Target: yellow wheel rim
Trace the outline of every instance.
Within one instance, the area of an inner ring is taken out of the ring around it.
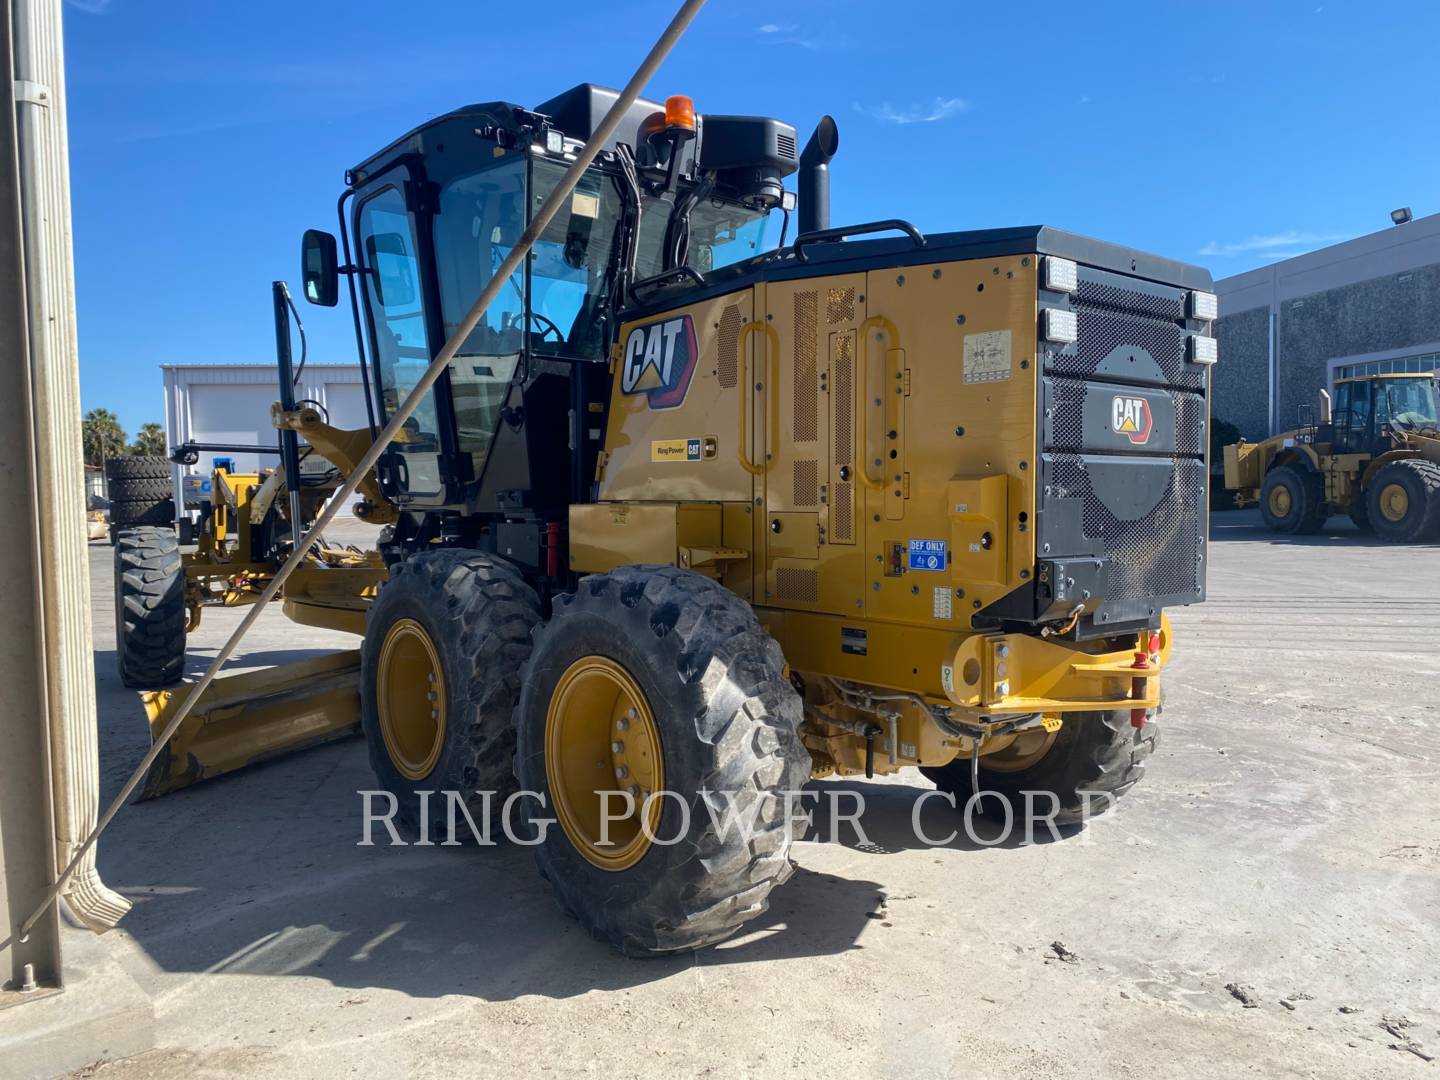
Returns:
[[[982,767],[991,771],[1003,773],[1019,771],[1030,767],[1038,762],[1049,752],[1059,733],[1038,729],[1020,734],[1010,745],[998,752],[980,757]]]
[[[574,662],[563,674],[552,693],[547,712],[545,734],[546,775],[556,817],[569,841],[588,862],[607,871],[622,871],[635,865],[650,849],[664,799],[646,797],[663,791],[663,761],[658,726],[644,693],[623,666],[603,656],[586,656]],[[635,802],[630,813],[622,818],[628,804],[617,792],[629,792]],[[608,836],[602,829],[602,816],[608,802]]]
[[[377,704],[381,733],[390,760],[403,776],[411,780],[422,780],[433,770],[443,748],[446,726],[446,694],[443,672],[437,651],[429,635],[419,623],[410,619],[400,619],[389,629],[381,648],[378,666]]]
[[[1381,490],[1379,501],[1379,507],[1383,516],[1389,521],[1396,523],[1403,521],[1409,511],[1409,500],[1408,493],[1402,485],[1397,483],[1391,483]]]
[[[1269,495],[1269,508],[1273,516],[1280,518],[1287,517],[1291,510],[1292,504],[1290,493],[1283,485],[1277,484],[1271,491]]]

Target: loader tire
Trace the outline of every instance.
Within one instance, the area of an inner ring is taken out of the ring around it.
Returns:
[[[133,479],[123,479],[117,478],[110,481],[108,487],[109,492],[108,497],[112,505],[117,502],[156,502],[172,498],[173,488],[171,479],[168,475],[163,478],[146,477]]]
[[[183,676],[187,619],[183,567],[175,533],[164,527],[121,528],[116,535],[114,562],[115,580],[116,653],[120,677],[125,687],[151,689],[175,684]]]
[[[1323,526],[1328,517],[1328,508],[1325,501],[1323,479],[1312,471],[1292,465],[1280,465],[1268,471],[1261,489],[1259,500],[1262,519],[1271,531],[1286,534],[1313,534]]]
[[[1011,820],[1019,827],[1028,811],[1045,817],[1058,806],[1053,822],[1058,825],[1075,824],[1113,809],[1115,800],[1129,791],[1143,777],[1146,759],[1153,753],[1160,733],[1153,717],[1140,730],[1132,726],[1128,710],[1065,713],[1062,726],[1043,756],[1018,768],[1007,767],[1002,751],[987,768],[985,756],[980,759],[979,780],[984,795],[975,810],[995,817],[1008,807]],[[973,792],[970,760],[958,758],[942,767],[922,767],[920,771],[941,790],[955,796],[957,808],[964,809]],[[1031,793],[1028,808],[1025,792]]]
[[[519,672],[530,652],[532,630],[541,620],[539,598],[513,565],[500,558],[475,551],[452,549],[420,553],[395,564],[369,611],[361,653],[362,723],[378,784],[396,797],[398,818],[414,831],[422,825],[419,791],[431,791],[425,814],[432,838],[447,825],[447,790],[460,793],[478,824],[485,792],[500,800],[513,789],[514,730],[510,719],[519,696]],[[460,840],[466,826],[456,810]]]
[[[1349,509],[1349,516],[1352,522],[1361,533],[1374,533],[1374,527],[1369,515],[1367,493],[1355,490],[1351,494],[1351,505]]]
[[[131,455],[108,458],[103,465],[108,486],[116,481],[129,482],[146,479],[170,481],[172,465],[168,458],[162,455]],[[109,496],[112,499],[116,497],[112,489]]]
[[[1421,543],[1440,539],[1440,465],[1416,458],[1393,461],[1377,471],[1364,495],[1369,519],[1377,536],[1392,543]]]
[[[582,579],[576,593],[557,600],[552,618],[537,634],[516,716],[518,739],[516,770],[521,789],[543,797],[522,802],[527,824],[538,832],[537,861],[563,908],[594,936],[635,957],[692,950],[723,940],[767,908],[769,892],[791,876],[790,847],[800,828],[797,793],[810,774],[810,758],[800,739],[801,701],[786,677],[780,648],[761,627],[748,604],[716,582],[673,566],[629,566]],[[603,792],[611,792],[616,817],[627,809],[620,794],[633,785],[639,806],[610,826],[610,845],[602,843],[598,823]],[[668,792],[648,801],[645,792]]]

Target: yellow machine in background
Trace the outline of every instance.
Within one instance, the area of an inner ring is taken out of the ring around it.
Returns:
[[[681,96],[637,105],[584,177],[363,487],[362,517],[388,524],[374,553],[316,547],[282,592],[293,621],[361,634],[357,685],[354,658],[219,679],[177,737],[152,793],[351,727],[357,706],[377,779],[410,827],[444,828],[449,791],[473,807],[521,788],[524,827],[549,833],[535,854],[559,901],[593,933],[632,954],[695,948],[731,935],[790,874],[800,788],[810,777],[887,773],[916,765],[961,806],[984,791],[1013,815],[1036,809],[1050,825],[1082,822],[1131,789],[1156,743],[1160,671],[1172,648],[1164,609],[1204,599],[1208,399],[1216,301],[1204,270],[1039,226],[925,236],[905,221],[828,227],[828,168],[839,134],[827,116],[801,152],[793,126],[767,117],[702,115]],[[302,276],[307,300],[333,306],[348,281],[371,406],[383,421],[416,383],[616,96],[587,83],[531,110],[498,101],[426,122],[348,173],[339,234],[306,233]],[[187,611],[249,602],[334,483],[301,482],[299,436],[344,474],[359,459],[370,433],[336,431],[292,400],[286,326],[280,325],[282,468],[266,476],[221,475],[198,550],[183,557],[155,535],[121,537],[121,671],[178,678]],[[775,248],[765,229],[796,205],[782,181],[799,170],[799,236]],[[742,814],[745,828],[715,818],[717,806]]]
[[[1266,526],[1276,532],[1302,534],[1317,532],[1332,513],[1347,513],[1358,527],[1395,543],[1416,543],[1440,539],[1440,426],[1435,375],[1413,373],[1373,375],[1337,380],[1333,413],[1328,393],[1322,392],[1320,420],[1261,442],[1232,444],[1224,449],[1225,487],[1235,492],[1235,506],[1258,505]]]

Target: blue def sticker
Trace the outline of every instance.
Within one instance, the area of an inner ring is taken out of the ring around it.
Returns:
[[[909,569],[914,570],[940,571],[947,568],[947,545],[945,541],[938,540],[910,539],[909,544]]]

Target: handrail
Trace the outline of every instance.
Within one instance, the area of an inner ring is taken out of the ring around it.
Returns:
[[[838,240],[849,236],[888,231],[899,231],[907,234],[917,249],[926,246],[926,239],[914,225],[902,219],[886,219],[861,224],[811,231],[797,236],[793,246],[796,259],[800,262],[807,261],[802,249],[806,244]]]
[[[740,464],[744,470],[752,475],[767,473],[770,467],[771,451],[779,442],[779,411],[772,396],[778,392],[778,370],[780,347],[778,332],[768,323],[755,319],[743,327],[737,340],[737,365],[738,369],[737,392],[739,415],[738,430]],[[767,371],[770,378],[771,393],[765,397],[764,405],[769,415],[768,438],[764,464],[756,465],[749,457],[748,446],[747,398],[753,399],[754,389],[750,382],[745,348],[749,335],[756,330],[763,330],[771,347],[767,349]]]
[[[890,336],[892,350],[899,348],[898,328],[885,316],[871,316],[862,323],[857,332],[857,369],[855,383],[857,402],[856,417],[857,429],[856,452],[859,476],[863,484],[871,490],[880,490],[885,486],[883,481],[873,480],[870,474],[868,429],[869,391],[869,344],[866,333],[872,325],[879,327]],[[883,409],[884,396],[880,400]]]

